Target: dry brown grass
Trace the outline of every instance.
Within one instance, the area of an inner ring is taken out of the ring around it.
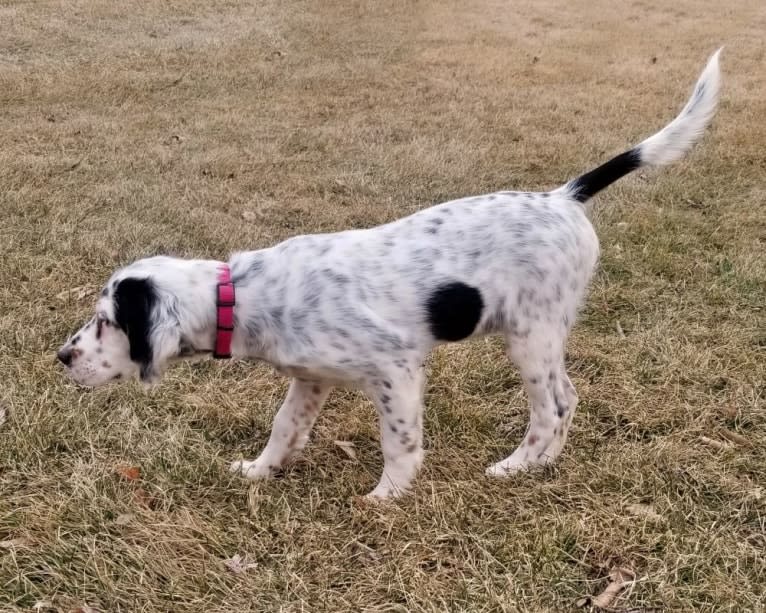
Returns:
[[[0,542],[0,582],[0,610],[69,610],[87,604],[105,611],[562,611],[604,588],[610,568],[627,565],[639,579],[614,605],[619,609],[763,611],[766,588],[766,417],[766,259],[764,3],[690,0],[472,2],[315,2],[38,0],[0,2],[0,253],[0,401],[9,415],[0,428]],[[359,508],[351,500],[372,487],[381,465],[372,408],[357,393],[336,393],[321,417],[304,459],[281,480],[251,488],[225,471],[228,460],[260,450],[286,383],[265,368],[236,363],[179,366],[149,395],[133,385],[85,392],[67,384],[53,363],[52,350],[87,315],[91,298],[60,294],[71,287],[97,287],[116,266],[155,252],[224,258],[231,250],[264,246],[293,234],[373,225],[448,198],[506,188],[549,188],[603,160],[665,123],[678,110],[709,53],[723,42],[724,98],[715,126],[688,162],[625,180],[598,200],[594,213],[603,247],[603,263],[569,349],[571,372],[582,399],[569,446],[557,468],[505,481],[486,480],[482,468],[511,451],[525,426],[525,399],[497,341],[477,342],[438,350],[429,364],[426,465],[413,496],[387,506]],[[223,564],[237,553],[256,567],[236,575]],[[114,471],[120,463],[141,467],[141,481],[127,481]],[[354,441],[359,458],[348,458],[333,439]],[[721,431],[736,432],[750,445],[704,443],[726,440]]]

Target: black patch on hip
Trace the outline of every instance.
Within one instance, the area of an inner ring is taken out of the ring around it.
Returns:
[[[445,341],[458,341],[468,337],[473,333],[481,317],[484,306],[482,297],[478,289],[461,282],[452,282],[436,288],[431,295],[426,304],[430,329],[435,339]]]

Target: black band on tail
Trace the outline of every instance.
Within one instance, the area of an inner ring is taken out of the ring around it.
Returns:
[[[573,198],[579,202],[584,203],[600,191],[627,174],[635,170],[641,166],[640,148],[634,148],[615,157],[602,165],[570,182],[569,187],[572,193]]]

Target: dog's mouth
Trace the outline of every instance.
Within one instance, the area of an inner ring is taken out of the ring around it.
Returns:
[[[62,368],[62,372],[67,379],[84,389],[92,389],[124,381],[130,378],[123,373],[121,372],[106,376],[99,376],[99,373],[89,372],[87,367],[83,369],[78,368],[78,364],[71,363],[69,364],[61,364]]]

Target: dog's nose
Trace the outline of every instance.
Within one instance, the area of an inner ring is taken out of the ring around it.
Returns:
[[[70,366],[72,361],[72,349],[62,348],[57,353],[57,357],[60,362],[66,366]]]

